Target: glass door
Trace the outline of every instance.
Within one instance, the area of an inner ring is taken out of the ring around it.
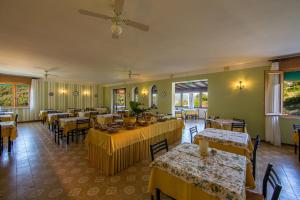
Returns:
[[[120,88],[116,89],[113,89],[113,111],[115,112],[120,111],[124,111],[126,108],[126,88]]]

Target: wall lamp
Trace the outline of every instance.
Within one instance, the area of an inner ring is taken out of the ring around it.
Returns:
[[[141,94],[144,96],[146,96],[148,93],[147,89],[142,89]]]
[[[63,95],[67,93],[68,92],[64,89],[61,89],[60,92],[60,94],[64,94]]]
[[[245,88],[245,83],[243,81],[239,81],[236,86],[237,88],[241,90]]]

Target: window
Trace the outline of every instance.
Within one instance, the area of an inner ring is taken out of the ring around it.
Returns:
[[[151,106],[157,106],[158,104],[158,100],[157,96],[158,92],[157,93],[157,88],[154,84],[151,89]]]
[[[194,108],[199,108],[200,106],[200,102],[201,104],[200,99],[200,93],[193,93],[193,98]]]
[[[138,87],[135,87],[133,93],[133,101],[138,102],[138,98],[139,94]]]
[[[124,88],[120,88],[118,89],[114,89],[113,92],[113,107],[114,111],[125,110],[126,106],[126,89]]]
[[[201,107],[203,108],[207,108],[208,106],[208,92],[202,92],[201,97]]]
[[[182,96],[182,107],[189,107],[189,93],[183,93]]]
[[[181,93],[175,93],[175,106],[177,107],[181,107]]]
[[[30,86],[26,84],[0,84],[0,106],[7,107],[25,107],[29,106],[29,100]]]
[[[286,72],[284,73],[283,98],[283,112],[285,113],[283,114],[300,116],[300,71],[295,71],[297,72]]]

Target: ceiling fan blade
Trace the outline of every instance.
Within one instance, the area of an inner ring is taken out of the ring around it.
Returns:
[[[126,19],[125,18],[124,22],[126,25],[131,26],[135,28],[139,29],[143,31],[149,31],[149,29],[150,29],[148,25],[145,25],[141,23]]]
[[[111,19],[113,18],[107,15],[102,14],[93,12],[87,10],[79,9],[78,11],[80,14],[89,16],[94,17],[101,18],[107,20]]]
[[[121,15],[122,13],[125,1],[126,0],[115,0],[115,7],[114,11],[116,15]]]
[[[130,74],[136,76],[140,76],[142,74]]]
[[[112,38],[114,39],[118,39],[120,37],[118,35],[114,34],[112,34]]]

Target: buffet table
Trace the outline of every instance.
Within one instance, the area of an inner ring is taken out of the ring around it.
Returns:
[[[150,154],[150,144],[152,144],[167,138],[169,145],[181,139],[182,135],[182,129],[184,126],[183,120],[168,120],[168,121],[156,123],[145,127],[138,127],[132,130],[121,129],[116,133],[109,133],[106,131],[97,130],[93,128],[90,129],[86,137],[85,142],[88,147],[88,158],[92,165],[100,169],[101,172],[105,175],[113,175],[141,160],[149,158]]]

